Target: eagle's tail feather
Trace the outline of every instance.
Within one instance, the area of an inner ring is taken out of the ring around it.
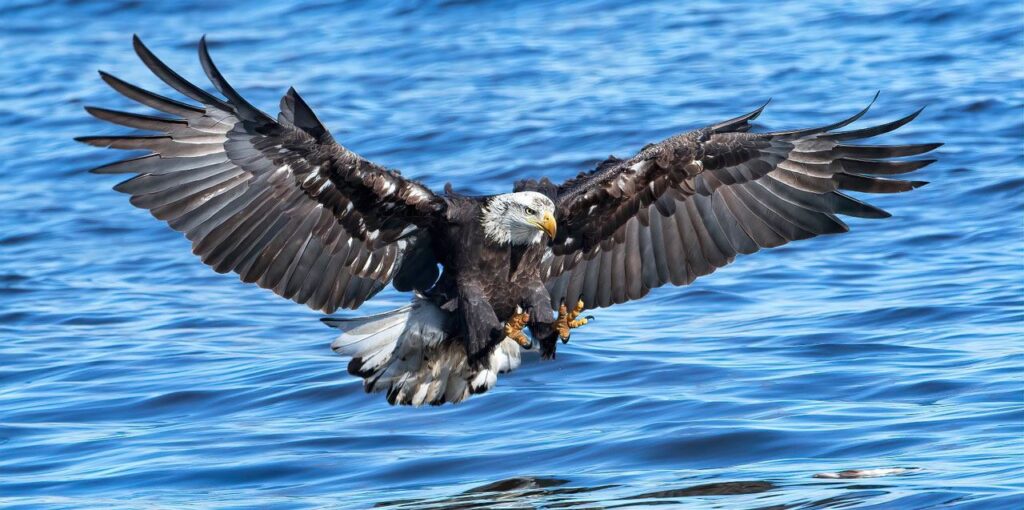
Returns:
[[[497,346],[483,367],[475,368],[468,362],[464,347],[447,336],[448,314],[427,300],[417,299],[412,305],[381,314],[366,317],[339,319],[322,319],[327,325],[344,331],[332,344],[332,349],[340,354],[353,357],[348,366],[349,372],[364,379],[364,387],[367,392],[386,392],[388,401],[393,404],[412,405],[453,403],[460,402],[472,394],[483,393],[495,385],[498,374],[516,369],[520,363],[520,347],[514,340],[506,339]]]
[[[389,312],[370,316],[351,318],[327,318],[321,320],[329,326],[344,331],[331,345],[332,349],[339,354],[353,357],[348,370],[355,375],[363,376],[374,372],[387,362],[402,334],[410,312],[410,307],[406,306]]]
[[[320,320],[331,327],[342,330],[343,334],[331,344],[331,348],[340,354],[352,356],[365,351],[373,347],[377,347],[396,342],[408,318],[411,306],[407,306],[384,313],[369,316],[350,318],[325,318]]]

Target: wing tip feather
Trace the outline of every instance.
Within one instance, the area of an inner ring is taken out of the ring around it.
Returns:
[[[226,97],[228,102],[234,109],[236,113],[246,116],[250,120],[265,123],[275,123],[273,119],[250,103],[240,95],[226,79],[214,62],[209,52],[206,34],[203,34],[199,40],[198,49],[200,64],[208,78],[215,88]]]
[[[759,117],[759,116],[771,102],[773,98],[770,96],[762,105],[754,110],[748,114],[747,120],[753,120]]]
[[[88,145],[101,148],[110,148],[110,144],[111,136],[80,136],[74,137],[74,141]]]
[[[728,120],[720,122],[711,126],[711,129],[715,132],[725,132],[734,131],[743,132],[747,131],[751,128],[749,121],[757,119],[771,101],[770,96],[761,106],[750,112]]]

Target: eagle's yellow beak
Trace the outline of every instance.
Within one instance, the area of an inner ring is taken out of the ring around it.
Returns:
[[[555,238],[557,230],[557,224],[553,215],[549,212],[545,212],[540,222],[536,223],[539,229],[545,232],[551,239]]]

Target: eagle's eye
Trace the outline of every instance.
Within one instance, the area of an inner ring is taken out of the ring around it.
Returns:
[[[525,212],[530,215],[535,215],[536,213],[537,212],[533,209],[529,207],[525,207]]]

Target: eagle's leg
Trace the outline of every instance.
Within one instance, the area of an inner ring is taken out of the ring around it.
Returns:
[[[588,323],[590,318],[586,317],[578,318],[584,309],[584,302],[579,300],[573,310],[569,311],[563,302],[559,308],[559,314],[555,321],[554,327],[563,343],[568,342],[570,335],[570,330],[584,325]]]
[[[528,336],[522,331],[530,320],[530,316],[527,312],[522,312],[521,309],[517,309],[517,313],[513,314],[505,323],[503,331],[506,337],[510,338],[517,342],[522,347],[528,349],[532,348],[532,342]]]
[[[463,335],[463,340],[470,363],[475,366],[485,361],[494,349],[505,337],[501,322],[497,317],[487,298],[478,285],[470,284],[459,286],[458,314],[460,323],[460,331]]]
[[[529,321],[527,325],[530,329],[532,337],[539,345],[540,356],[544,359],[554,359],[558,339],[558,332],[554,329],[555,319],[550,298],[550,294],[542,281],[538,278],[525,292],[523,296],[523,306],[529,314]]]

